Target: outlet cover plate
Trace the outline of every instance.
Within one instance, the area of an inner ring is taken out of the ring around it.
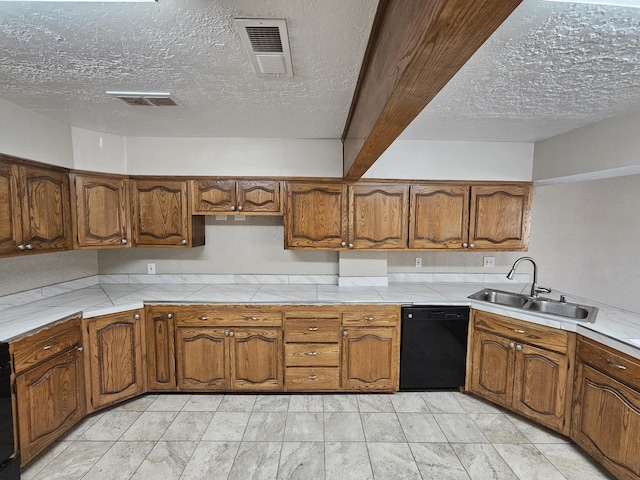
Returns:
[[[495,267],[495,257],[489,256],[485,256],[484,259],[484,267],[488,268],[492,268]]]

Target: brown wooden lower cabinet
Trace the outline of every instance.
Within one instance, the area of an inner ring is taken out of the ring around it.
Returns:
[[[84,417],[86,413],[83,352],[80,319],[75,318],[12,343],[10,347],[12,353],[15,376],[15,394],[17,413],[18,440],[22,465],[27,463]]]
[[[470,329],[467,374],[467,390],[513,410],[541,424],[566,435],[570,433],[570,408],[573,373],[573,354],[575,347],[575,338],[574,334],[497,315],[474,311]]]
[[[87,384],[87,393],[90,400],[89,409],[94,410],[136,396],[145,390],[145,381],[146,377],[143,362],[143,320],[139,309],[85,320],[87,337],[88,353],[88,370],[90,380]]]
[[[348,327],[343,329],[342,356],[342,388],[348,390],[375,390],[394,391],[398,389],[399,346],[397,338],[397,330],[389,327],[376,328],[362,327]]]
[[[591,340],[581,339],[578,343],[578,360],[576,376],[571,438],[617,478],[623,480],[640,480],[640,361],[627,356]]]
[[[282,391],[283,380],[282,369],[282,338],[281,329],[276,327],[251,328],[241,327],[178,327],[176,336],[177,348],[177,382],[179,390],[226,390],[249,391]]]
[[[147,383],[149,391],[173,391],[177,389],[176,376],[175,351],[175,316],[173,310],[162,307],[146,306],[145,311],[145,324],[147,371]]]

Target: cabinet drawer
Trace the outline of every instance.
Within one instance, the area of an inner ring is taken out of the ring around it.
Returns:
[[[322,343],[339,342],[341,331],[339,319],[285,319],[285,329],[284,338],[285,342],[305,342]]]
[[[399,318],[399,314],[393,314],[373,312],[369,314],[365,313],[357,314],[343,314],[343,326],[394,326],[398,325]]]
[[[336,367],[287,367],[285,370],[285,389],[289,391],[308,391],[331,390],[338,390],[340,382],[339,379],[339,369]]]
[[[280,326],[282,323],[282,314],[280,310],[262,309],[258,309],[247,307],[221,307],[202,306],[198,307],[179,307],[176,311],[176,318],[178,325],[219,326]]]
[[[82,342],[81,337],[80,318],[74,318],[26,337],[10,344],[14,362],[14,372],[19,373],[39,364],[70,348],[75,345],[81,345]]]
[[[590,365],[596,369],[629,386],[640,391],[640,362],[622,353],[591,340],[580,337],[578,345],[578,357],[579,361]]]
[[[532,345],[566,354],[569,344],[569,336],[568,332],[523,321],[521,321],[498,315],[475,311],[474,314],[474,329],[481,330],[493,333]]]
[[[287,367],[294,366],[331,366],[335,367],[339,366],[340,352],[340,343],[289,343],[285,345],[285,364]]]

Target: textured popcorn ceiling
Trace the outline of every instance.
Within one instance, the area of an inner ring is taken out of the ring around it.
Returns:
[[[504,141],[538,141],[613,116],[640,108],[640,9],[580,4],[547,2],[540,0],[525,0],[517,9],[401,135],[401,139],[487,140]]]
[[[341,137],[378,0],[160,0],[157,4],[0,2],[0,98],[75,126],[127,136],[184,136],[337,138]],[[406,139],[535,141],[640,107],[640,9],[524,0],[520,6],[400,137]],[[288,25],[295,77],[291,78],[257,78],[242,47],[232,19],[236,16],[285,18]],[[182,107],[135,108],[105,95],[105,91],[169,91]]]
[[[157,4],[0,2],[0,98],[78,127],[128,136],[186,136],[339,138],[344,126],[377,6],[378,0],[160,0]],[[277,18],[287,19],[295,76],[291,78],[263,78],[256,75],[241,44],[234,22],[234,16]],[[104,91],[169,91],[182,107],[132,107],[106,95]]]

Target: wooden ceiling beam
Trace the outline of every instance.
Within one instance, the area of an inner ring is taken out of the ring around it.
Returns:
[[[344,178],[352,181],[360,178],[389,146],[523,0],[380,0],[370,39],[342,139]]]

